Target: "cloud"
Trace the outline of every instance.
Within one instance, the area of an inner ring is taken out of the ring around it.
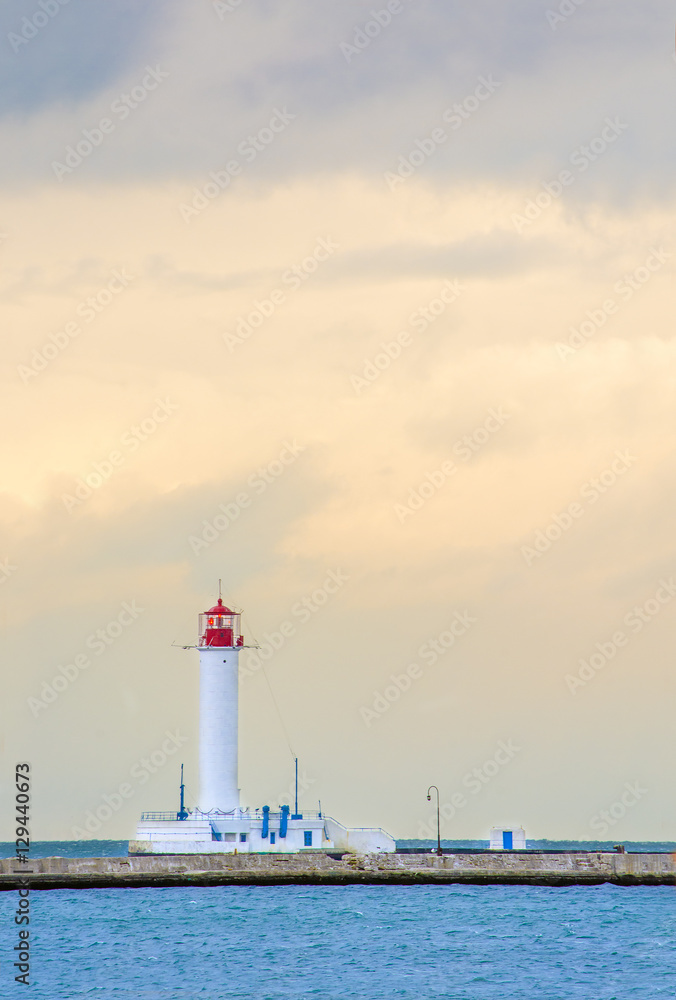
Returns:
[[[7,183],[53,178],[52,162],[58,161],[106,116],[121,93],[140,83],[147,65],[161,66],[167,80],[122,122],[113,117],[114,131],[76,168],[78,185],[102,179],[203,179],[235,158],[248,178],[269,185],[338,169],[382,178],[440,127],[446,136],[418,171],[435,188],[468,181],[539,185],[571,166],[571,156],[588,161],[567,197],[574,203],[654,197],[655,186],[670,186],[674,138],[663,126],[663,96],[671,91],[674,71],[669,8],[664,0],[650,0],[638,13],[632,4],[583,5],[556,31],[530,3],[485,2],[476,10],[435,0],[403,6],[401,12],[349,63],[339,46],[371,17],[370,8],[354,2],[330,13],[295,2],[280,4],[250,0],[220,19],[212,5],[174,5],[160,26],[158,8],[116,3],[95,14],[82,6],[66,8],[26,50],[26,57],[43,50],[62,67],[65,52],[91,60],[91,73],[76,70],[60,84],[49,67],[39,73],[25,63],[32,87],[42,86],[44,97],[30,90],[7,64],[21,96],[9,105],[0,134],[6,151],[0,173]],[[279,109],[296,116],[287,129],[257,149],[250,145]],[[607,120],[620,122],[624,130],[602,155],[578,152],[593,143],[598,151]],[[93,39],[106,37],[106,54],[100,59]],[[111,21],[90,25],[91,16]],[[486,96],[476,103],[478,86]],[[454,118],[453,105],[464,109]]]
[[[544,3],[410,2],[349,61],[340,47],[373,19],[371,2],[314,5],[243,0],[220,18],[213,4],[110,5],[96,13],[73,1],[7,64],[21,93],[2,117],[0,224],[4,492],[0,498],[0,616],[8,648],[8,703],[16,704],[6,743],[44,775],[38,828],[63,834],[153,746],[154,735],[184,719],[192,740],[185,766],[195,787],[196,686],[169,643],[194,636],[196,613],[213,599],[219,576],[259,636],[272,631],[335,568],[350,581],[273,659],[274,689],[293,738],[341,818],[386,825],[399,835],[416,834],[418,789],[427,787],[430,750],[448,763],[446,788],[492,754],[496,739],[523,739],[524,753],[458,833],[480,837],[504,804],[549,835],[587,832],[588,818],[605,804],[608,778],[622,782],[657,767],[668,781],[669,748],[655,752],[655,733],[670,733],[669,699],[654,700],[670,679],[670,607],[573,703],[564,676],[652,592],[673,564],[673,235],[676,213],[668,116],[672,77],[672,13],[662,1],[583,4],[553,29]],[[243,787],[251,804],[289,781],[278,724],[261,677],[243,692]],[[25,699],[130,598],[149,609],[104,660],[40,718],[33,720]],[[466,641],[367,732],[358,711],[460,610],[479,619]],[[108,835],[128,836],[140,811],[174,802],[176,775],[166,771]],[[290,441],[306,450],[250,504],[238,499]],[[151,72],[164,73],[123,119],[110,108]],[[609,487],[568,524],[566,512],[599,477]],[[52,761],[60,738],[59,774],[80,773],[77,803],[63,793]],[[235,157],[241,167],[222,191],[210,175]],[[89,479],[91,492],[69,514],[62,497]],[[645,828],[658,833],[661,805],[646,803]],[[611,470],[618,451],[635,455],[624,476]],[[52,165],[72,146],[71,167],[58,179]],[[631,740],[634,709],[651,722]],[[602,138],[608,116],[629,125]],[[375,773],[384,792],[375,806],[369,780]],[[314,255],[321,239],[334,248],[325,261]],[[449,138],[428,144],[434,129],[445,125]],[[542,797],[559,773],[556,803]],[[469,115],[452,129],[455,101]],[[105,115],[116,127],[94,136]],[[7,31],[19,7],[4,7]],[[200,205],[187,222],[180,206]],[[521,549],[541,545],[529,563]],[[209,543],[194,553],[190,535]],[[348,748],[336,768],[335,745]]]
[[[158,30],[160,19],[166,18],[168,5],[151,0],[139,6],[131,0],[114,0],[104,5],[94,5],[78,0],[47,0],[28,2],[9,0],[0,11],[0,40],[3,50],[0,65],[0,118],[12,118],[17,122],[32,118],[47,109],[57,116],[66,107],[75,106],[101,93],[125,72],[137,59],[139,50],[147,45],[151,34]]]

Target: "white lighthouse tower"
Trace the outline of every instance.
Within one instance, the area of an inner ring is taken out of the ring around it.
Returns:
[[[254,809],[241,806],[238,782],[238,659],[244,644],[241,628],[241,614],[225,607],[220,595],[217,604],[199,615],[198,644],[183,647],[199,651],[200,673],[199,713],[199,792],[196,807],[186,810],[184,800],[183,769],[181,764],[180,807],[178,811],[144,812],[137,827],[136,839],[129,842],[129,854],[295,853],[310,850],[394,851],[396,842],[381,829],[365,828],[349,829],[319,811],[299,810],[297,777],[292,815],[288,791],[281,790],[278,804]]]
[[[199,810],[204,813],[215,811],[229,813],[239,808],[238,764],[238,661],[243,642],[240,623],[241,615],[224,606],[220,596],[217,604],[199,616],[200,699],[199,718]]]

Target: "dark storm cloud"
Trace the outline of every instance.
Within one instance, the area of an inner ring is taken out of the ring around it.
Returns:
[[[94,95],[106,87],[135,62],[137,52],[147,43],[150,33],[157,32],[159,18],[166,20],[167,5],[157,0],[109,0],[105,3],[92,3],[85,0],[17,0],[10,0],[0,6],[0,115],[30,115],[62,102],[75,104]]]
[[[338,171],[355,171],[387,184],[419,156],[422,143],[428,151],[412,173],[436,186],[456,179],[538,185],[568,168],[579,150],[596,141],[609,120],[622,125],[617,141],[587,164],[568,194],[572,200],[625,199],[660,192],[671,183],[676,139],[665,123],[671,120],[676,67],[673,57],[673,12],[665,0],[648,0],[639,8],[629,1],[567,4],[561,0],[488,0],[472,5],[442,0],[401,0],[396,14],[377,14],[385,5],[360,2],[310,4],[305,0],[243,0],[239,3],[168,4],[159,16],[159,4],[114,3],[89,7],[73,0],[16,55],[7,43],[4,62],[5,111],[29,117],[9,120],[3,130],[6,153],[0,170],[8,180],[33,176],[55,180],[53,164],[109,111],[116,91],[139,81],[147,64],[160,64],[167,77],[126,120],[114,119],[114,132],[61,182],[83,184],[93,179],[200,178],[236,159],[247,178],[274,182]],[[269,122],[278,109],[288,109],[290,124],[268,141]],[[5,33],[20,20],[17,4],[3,13]],[[33,114],[55,105],[48,119]],[[444,134],[429,146],[435,129]]]

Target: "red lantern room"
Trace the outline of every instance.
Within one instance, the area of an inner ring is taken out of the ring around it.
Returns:
[[[199,646],[228,647],[243,646],[243,637],[241,633],[241,615],[224,606],[220,596],[216,605],[199,616]]]

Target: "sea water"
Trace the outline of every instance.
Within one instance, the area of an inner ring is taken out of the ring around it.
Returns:
[[[0,892],[0,996],[64,1000],[82,996],[98,1000],[307,1000],[438,1000],[651,1000],[676,997],[676,888],[661,887],[403,886],[299,886],[287,885],[31,891],[31,989],[13,983],[14,914],[18,893]]]

